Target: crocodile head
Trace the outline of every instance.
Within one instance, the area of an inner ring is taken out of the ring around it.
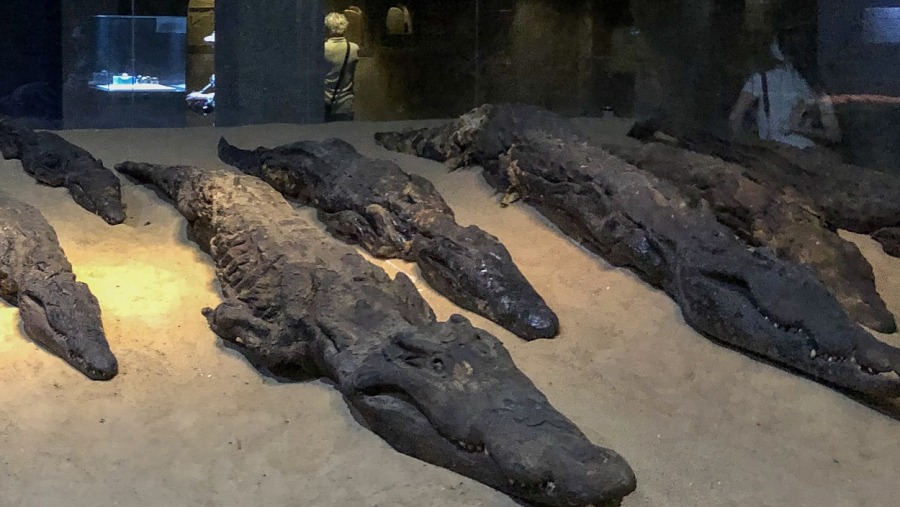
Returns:
[[[126,218],[121,195],[120,181],[113,172],[104,167],[102,161],[95,158],[89,153],[51,132],[19,132],[17,143],[28,146],[21,150],[22,165],[24,169],[42,183],[52,186],[65,186],[69,191],[74,201],[88,211],[98,215],[111,225],[121,224]]]
[[[347,401],[355,418],[400,452],[459,473],[533,505],[550,506],[614,505],[637,487],[634,473],[625,460],[614,451],[593,445],[575,425],[556,410],[526,376],[517,368],[498,338],[472,326],[465,318],[455,314],[448,322],[437,322],[406,276],[396,277],[411,304],[396,306],[398,295],[375,291],[347,307],[347,297],[333,273],[326,284],[316,280],[312,285],[330,288],[313,297],[315,312],[292,325],[276,324],[255,316],[246,304],[233,300],[204,311],[214,331],[232,348],[243,354],[262,373],[280,380],[301,381],[321,375],[332,379]]]
[[[431,323],[414,331],[396,333],[383,348],[367,357],[343,391],[361,421],[400,451],[468,476],[533,505],[562,506],[615,504],[635,489],[636,481],[633,471],[622,457],[613,451],[593,445],[571,422],[556,410],[524,374],[516,368],[509,354],[495,337],[474,327],[458,314],[445,323]]]
[[[849,319],[844,311],[808,267],[782,262],[766,251],[758,249],[748,254],[739,271],[709,259],[696,263],[688,259],[679,275],[680,302],[685,321],[696,328],[737,348],[765,358],[783,367],[804,373],[821,382],[862,395],[863,401],[895,411],[900,395],[900,349],[880,341]]]
[[[495,238],[476,226],[444,228],[445,236],[430,238],[421,242],[417,254],[417,259],[423,279],[441,293],[458,295],[453,300],[467,309],[485,315],[520,337],[529,340],[555,337],[559,332],[559,319],[519,270],[505,247]]]
[[[87,166],[82,170],[71,170],[67,178],[66,185],[76,203],[89,211],[98,215],[111,226],[124,222],[126,216],[121,194],[120,182],[117,176],[103,167],[102,162],[88,158],[79,158],[69,164],[83,164]]]
[[[109,380],[118,373],[118,363],[110,349],[103,330],[98,302],[84,283],[76,282],[72,273],[64,273],[26,284],[18,294],[18,305],[26,334],[39,345],[61,358],[89,378],[95,380]]]

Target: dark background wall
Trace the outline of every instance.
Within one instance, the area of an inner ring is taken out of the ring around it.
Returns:
[[[641,116],[661,114],[683,122],[717,130],[724,128],[730,107],[734,102],[746,77],[760,68],[750,52],[754,40],[745,27],[746,2],[742,0],[631,0],[631,11],[646,48],[645,62],[638,71],[636,87],[637,97],[634,115]]]
[[[745,0],[463,0],[455,2],[416,0],[405,2],[412,13],[415,31],[411,36],[388,37],[384,32],[384,17],[393,0],[367,0],[365,8],[373,39],[371,54],[359,64],[357,84],[357,111],[359,119],[389,119],[455,116],[483,102],[518,101],[539,105],[568,115],[595,115],[610,107],[622,116],[664,113],[700,123],[722,123],[752,65],[747,64],[752,41],[744,31]],[[351,3],[330,0],[327,7],[343,7]]]
[[[821,0],[818,18],[821,29],[818,52],[823,78],[829,88],[838,93],[869,93],[900,96],[900,44],[879,44],[867,42],[863,39],[864,34],[863,17],[865,9],[872,7],[900,7],[900,0],[863,0],[850,2],[842,0]],[[900,27],[898,27],[898,37],[900,37]]]
[[[128,14],[142,16],[158,16],[162,15],[169,16],[186,16],[188,9],[188,0],[118,0],[118,12],[121,14]]]
[[[461,0],[454,2],[436,2],[432,0],[411,0],[404,3],[412,14],[413,32],[407,35],[391,35],[387,33],[385,21],[389,8],[397,3],[389,0],[369,0],[363,3],[329,1],[326,6],[330,11],[350,4],[364,7],[371,43],[357,67],[356,95],[357,118],[385,120],[407,118],[446,117],[465,111],[475,103],[478,82],[477,27],[476,0]]]
[[[571,114],[584,114],[594,109],[592,99],[594,2],[587,0],[462,0],[454,2],[439,2],[432,0],[411,0],[404,3],[412,14],[414,30],[411,35],[390,35],[386,33],[384,20],[388,9],[397,2],[386,0],[367,0],[364,7],[373,43],[368,56],[362,59],[357,72],[357,118],[377,120],[455,116],[486,101],[524,101]],[[362,3],[331,1],[326,4],[330,8]]]
[[[481,68],[482,78],[480,97],[486,101],[497,102],[522,101],[571,115],[580,115],[588,113],[593,94],[591,89],[595,22],[590,1],[555,2],[543,0],[520,0],[515,2],[497,3],[489,2],[481,20],[480,47],[484,54]]]
[[[61,28],[60,0],[3,0],[0,4],[0,59],[3,63],[3,70],[0,74],[0,113],[30,119],[39,124],[52,125],[62,117],[61,93],[62,77],[62,50],[59,36]]]
[[[900,7],[900,1],[870,0],[847,2],[836,0],[820,0],[818,20],[820,25],[818,40],[818,63],[824,85],[830,93],[883,95],[895,97],[900,96],[900,43],[874,43],[865,41],[864,11],[871,7]],[[839,118],[844,134],[843,151],[846,159],[859,164],[900,173],[900,117],[900,105],[875,101],[848,102],[838,107]],[[900,25],[896,34],[900,38]]]
[[[324,117],[324,62],[323,51],[324,29],[324,3],[320,0],[266,0],[265,4],[240,0],[217,0],[215,13],[216,41],[216,124],[223,126],[272,122],[305,123],[321,122]]]

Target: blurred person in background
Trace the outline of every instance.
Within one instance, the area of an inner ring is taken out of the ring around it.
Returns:
[[[777,37],[770,45],[770,52],[776,63],[770,70],[753,74],[745,83],[739,97],[732,110],[729,119],[732,135],[738,138],[746,133],[745,121],[748,116],[755,116],[755,128],[760,139],[774,141],[803,149],[838,143],[841,139],[841,133],[832,101],[823,93],[815,93],[807,81],[782,51],[780,42]]]

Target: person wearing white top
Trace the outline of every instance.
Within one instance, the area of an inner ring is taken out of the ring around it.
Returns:
[[[752,75],[745,83],[729,117],[732,134],[739,137],[744,132],[743,121],[746,113],[756,104],[757,135],[763,140],[770,140],[804,149],[817,146],[816,141],[834,143],[840,140],[841,134],[832,102],[825,94],[816,97],[807,82],[785,56],[776,39],[769,47],[778,64],[770,70]]]

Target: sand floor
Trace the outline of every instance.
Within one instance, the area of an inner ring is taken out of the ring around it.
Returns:
[[[0,305],[0,504],[7,506],[121,505],[126,506],[515,506],[508,497],[474,481],[398,453],[353,420],[337,392],[324,382],[278,385],[262,378],[240,357],[219,344],[199,311],[220,301],[211,260],[185,239],[185,222],[177,212],[148,189],[122,183],[129,219],[114,228],[76,206],[64,190],[39,186],[13,161],[0,163],[0,188],[39,208],[56,229],[76,273],[100,299],[107,336],[121,364],[121,374],[109,383],[90,382],[58,359],[38,349],[23,335],[16,308]],[[630,462],[638,477],[638,490],[625,500],[624,506],[895,506],[900,496],[900,423],[826,388],[711,343],[686,326],[671,299],[569,241],[530,208],[518,204],[503,210],[475,169],[450,173],[436,163],[384,151],[373,142],[371,133],[401,124],[358,123],[353,125],[303,126],[271,125],[233,129],[74,131],[63,134],[112,165],[125,159],[219,167],[214,144],[223,132],[238,146],[274,145],[303,138],[344,137],[366,155],[394,160],[407,170],[431,178],[464,224],[477,224],[504,241],[522,270],[559,315],[564,330],[556,340],[525,343],[483,318],[464,312],[420,283],[421,290],[443,320],[459,311],[503,340],[519,367],[596,443],[614,448]],[[900,315],[900,259],[887,257],[871,239],[849,235],[873,264],[882,294],[895,314]],[[594,133],[621,131],[619,123],[587,123]],[[382,265],[416,276],[416,267],[394,261]]]

